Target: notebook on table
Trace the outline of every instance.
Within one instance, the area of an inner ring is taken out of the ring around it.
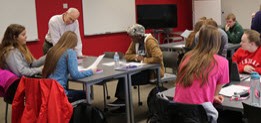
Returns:
[[[230,81],[240,81],[238,82],[243,81],[247,79],[251,77],[250,76],[249,74],[240,74],[239,71],[237,64],[234,62],[232,62],[230,72]]]

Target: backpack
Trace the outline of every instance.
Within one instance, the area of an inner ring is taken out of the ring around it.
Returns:
[[[149,117],[148,115],[147,123],[163,123],[167,122],[167,118],[169,116],[165,113],[167,112],[165,107],[163,106],[166,105],[161,102],[163,101],[159,101],[159,98],[157,96],[158,93],[164,91],[168,89],[164,87],[156,87],[152,89],[149,94],[147,100],[147,104],[149,112]]]
[[[106,118],[104,114],[100,109],[96,107],[86,103],[87,102],[81,102],[75,106],[73,110],[73,114],[71,118],[70,123],[107,123]]]

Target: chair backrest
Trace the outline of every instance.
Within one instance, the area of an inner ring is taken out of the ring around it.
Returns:
[[[186,104],[170,102],[167,109],[168,109],[168,113],[169,123],[177,122],[178,123],[208,123],[208,120],[206,112],[203,106],[201,105]]]
[[[108,58],[113,58],[115,53],[116,52],[104,52],[105,56],[103,57]],[[118,52],[120,59],[123,59],[124,57],[124,53],[120,52]]]
[[[20,80],[19,78],[18,80],[14,81],[9,87],[7,90],[7,91],[4,97],[4,101],[10,104],[12,104],[16,91]]]
[[[8,95],[8,91],[11,85],[17,82],[18,80],[19,82],[19,77],[13,73],[8,70],[6,70],[0,69],[0,97],[6,97],[11,95]],[[14,91],[15,93],[15,90]]]
[[[261,116],[260,118],[261,111],[261,107],[258,107],[247,104],[243,102],[242,101],[244,111],[244,115],[247,119],[248,123],[261,123]]]
[[[12,105],[12,122],[35,122],[39,121],[46,122],[53,122],[58,123],[65,122],[69,122],[70,119],[73,111],[72,105],[69,102],[63,88],[56,80],[50,79],[32,78],[28,78],[23,76],[20,81],[16,91],[14,99]],[[40,116],[38,117],[31,117],[33,116]],[[29,119],[26,117],[30,117]]]
[[[176,71],[178,67],[177,60],[178,62],[178,55],[180,55],[176,52],[167,51],[163,51],[163,60],[165,68],[166,69],[167,68],[171,68],[173,73],[176,73]]]

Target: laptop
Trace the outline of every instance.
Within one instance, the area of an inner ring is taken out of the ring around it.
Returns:
[[[236,81],[240,82],[245,80],[251,77],[250,76],[249,74],[240,74],[238,68],[237,64],[234,62],[232,62],[230,69],[230,81]]]

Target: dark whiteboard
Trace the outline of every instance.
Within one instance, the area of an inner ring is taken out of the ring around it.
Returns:
[[[126,30],[126,28],[136,23],[135,8],[135,0],[83,0],[82,2],[83,12],[84,34],[85,35],[93,35],[102,34],[113,33],[122,32]]]
[[[37,23],[36,17],[36,13],[35,0],[0,0],[0,8],[1,18],[0,23],[1,21],[0,28],[0,37],[2,38],[6,29],[8,25],[15,23],[25,26],[27,34],[27,40],[30,41],[34,41],[38,40]]]

